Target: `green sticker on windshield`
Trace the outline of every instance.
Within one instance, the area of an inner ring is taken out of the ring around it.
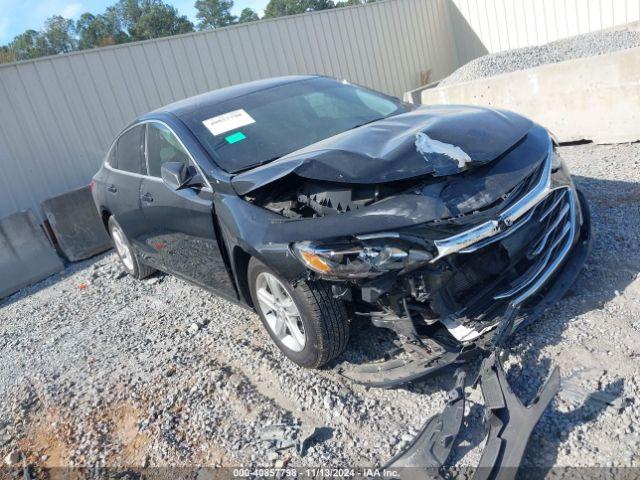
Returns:
[[[241,132],[237,132],[225,137],[225,139],[229,144],[233,144],[245,139],[246,139],[246,136]]]

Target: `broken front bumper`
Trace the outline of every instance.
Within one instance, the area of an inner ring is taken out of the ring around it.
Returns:
[[[547,157],[533,174],[521,181],[512,197],[498,213],[481,220],[483,213],[479,211],[469,218],[453,218],[436,227],[454,234],[433,241],[436,251],[434,257],[422,268],[392,277],[383,277],[361,286],[362,300],[371,303],[377,302],[383,310],[393,309],[402,318],[414,320],[421,316],[431,325],[436,318],[459,344],[468,345],[495,328],[507,310],[517,307],[521,315],[534,310],[536,305],[542,301],[555,278],[572,256],[582,257],[580,267],[584,261],[579,245],[590,240],[590,228],[588,207],[584,198],[575,188],[568,172],[551,144]],[[437,225],[423,224],[400,230],[398,234],[415,238],[429,238]],[[398,309],[398,298],[402,299],[403,305]],[[392,328],[387,316],[384,321]]]
[[[452,335],[463,344],[479,340],[482,335],[498,327],[508,312],[516,312],[510,332],[531,322],[563,297],[583,267],[591,247],[591,228],[589,210],[585,197],[571,186],[555,189],[524,218],[522,231],[514,234],[526,238],[532,233],[526,230],[526,223],[540,224],[546,222],[544,229],[536,234],[532,241],[527,240],[517,261],[513,262],[505,273],[478,291],[477,295],[469,299],[462,310],[456,312],[441,321]]]
[[[517,329],[527,325],[542,315],[547,309],[560,300],[564,296],[576,279],[582,269],[591,250],[592,242],[591,219],[588,205],[584,196],[580,191],[576,191],[581,210],[582,224],[578,229],[577,238],[572,247],[567,253],[563,262],[549,279],[547,284],[542,286],[540,295],[535,301],[531,301],[515,320],[511,329],[511,333]]]
[[[494,308],[499,305],[499,310],[494,310],[490,328],[476,336],[471,341],[454,346],[440,343],[430,338],[422,339],[417,346],[411,343],[410,354],[396,358],[391,351],[385,360],[361,365],[342,364],[339,369],[341,374],[355,382],[378,387],[389,388],[433,374],[451,365],[459,363],[465,358],[477,352],[491,349],[496,341],[497,336],[506,337],[538,318],[550,307],[561,299],[574,282],[584,265],[591,248],[591,226],[589,209],[584,195],[570,186],[565,190],[575,198],[571,213],[575,216],[575,230],[566,243],[556,242],[557,238],[564,238],[545,234],[547,242],[552,241],[557,245],[544,257],[547,268],[538,272],[537,281],[529,283],[537,288],[524,299],[521,291],[511,298],[491,301]],[[465,328],[467,335],[470,328],[461,323],[454,324],[452,328],[461,325]],[[531,291],[531,286],[525,290]],[[562,203],[558,202],[556,208]]]

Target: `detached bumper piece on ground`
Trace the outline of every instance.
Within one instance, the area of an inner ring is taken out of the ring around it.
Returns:
[[[387,353],[385,361],[369,363],[360,365],[342,364],[337,371],[343,376],[354,382],[372,387],[389,388],[404,384],[433,374],[459,361],[462,355],[460,351],[440,344],[429,338],[406,343]]]
[[[559,390],[560,386],[559,368],[555,368],[532,402],[525,406],[510,388],[501,362],[499,358],[500,350],[496,350],[488,357],[483,360],[478,378],[485,402],[485,419],[489,428],[484,450],[479,465],[475,471],[474,480],[509,480],[515,478],[531,434],[543,413]],[[456,381],[453,389],[449,391],[447,403],[443,411],[427,420],[420,432],[408,446],[389,461],[383,468],[397,470],[401,478],[420,479],[433,479],[444,475],[441,468],[445,466],[461,427],[464,414],[465,402],[464,390],[466,373],[460,368],[455,374]]]
[[[464,414],[465,400],[464,394],[465,374],[464,370],[458,370],[455,375],[456,381],[454,388],[448,392],[447,404],[443,412],[430,418],[424,425],[420,432],[404,451],[400,452],[387,463],[384,468],[399,468],[410,467],[437,474],[438,469],[445,463],[450,453],[461,426]]]
[[[524,454],[530,435],[546,408],[560,389],[560,378],[558,366],[554,368],[551,374],[530,405],[525,406],[511,389],[496,351],[483,361],[480,372],[481,388],[485,402],[486,418],[489,425],[488,438],[474,479],[481,480],[497,479],[504,480],[514,478]]]

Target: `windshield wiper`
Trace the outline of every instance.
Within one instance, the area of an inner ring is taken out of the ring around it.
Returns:
[[[251,170],[281,158],[281,156],[279,155],[266,160],[261,161],[257,163],[253,164],[236,171],[234,174],[239,174],[249,170]]]
[[[387,117],[380,117],[372,120],[361,123],[349,128],[349,130],[352,130],[363,126],[372,123],[376,122],[385,118]]]

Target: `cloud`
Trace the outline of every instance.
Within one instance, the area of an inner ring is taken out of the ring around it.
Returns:
[[[82,11],[84,6],[80,3],[71,3],[64,7],[64,8],[61,13],[62,16],[66,18],[74,18],[79,15]]]
[[[61,15],[66,18],[77,18],[86,8],[92,11],[99,12],[103,11],[106,5],[115,3],[115,0],[0,0],[0,45],[10,42],[15,36],[28,29],[40,30],[43,26],[46,19],[54,15]]]
[[[46,19],[54,15],[60,15],[66,18],[72,18],[81,13],[83,6],[80,2],[71,2],[67,0],[43,0],[36,2],[33,0],[26,0],[26,3],[35,3],[34,8],[30,10],[30,14],[26,15],[22,14],[20,19],[24,22],[32,25],[30,28],[36,27],[36,30],[40,28]]]

